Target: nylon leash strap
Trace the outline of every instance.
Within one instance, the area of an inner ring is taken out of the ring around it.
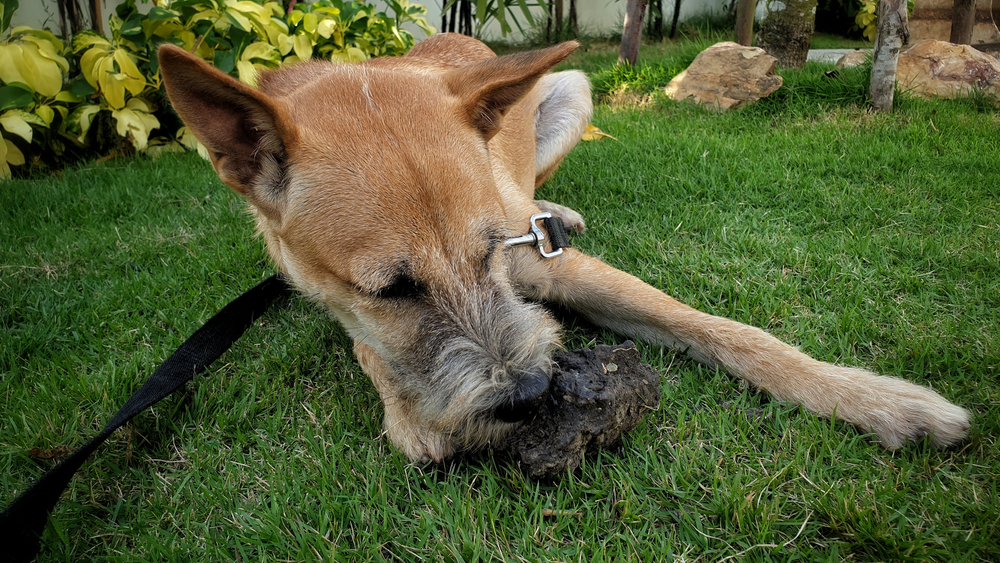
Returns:
[[[40,550],[40,540],[49,515],[73,476],[90,455],[116,430],[142,411],[166,397],[202,372],[232,346],[254,322],[277,300],[291,294],[291,288],[277,275],[273,275],[228,304],[193,334],[168,358],[126,402],[99,434],[47,472],[12,502],[0,515],[0,561],[18,563],[31,561]]]

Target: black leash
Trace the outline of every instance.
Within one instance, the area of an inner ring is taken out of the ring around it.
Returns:
[[[91,453],[117,429],[138,414],[167,396],[203,371],[232,346],[254,322],[274,301],[291,294],[291,288],[277,275],[273,275],[227,305],[200,328],[171,355],[127,401],[100,433],[45,474],[11,503],[0,515],[0,562],[20,563],[31,561],[40,550],[40,541],[48,516],[72,477]]]

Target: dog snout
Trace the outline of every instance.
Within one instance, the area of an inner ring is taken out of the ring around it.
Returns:
[[[536,369],[523,375],[518,381],[516,390],[509,399],[496,407],[494,411],[494,416],[503,422],[516,423],[529,418],[535,414],[544,402],[548,394],[550,378],[546,372],[540,369]]]

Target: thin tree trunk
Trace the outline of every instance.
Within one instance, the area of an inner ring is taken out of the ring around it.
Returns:
[[[648,3],[647,27],[646,34],[650,39],[660,40],[664,40],[664,29],[662,13],[662,0],[653,0]]]
[[[756,0],[738,0],[736,20],[736,31],[737,43],[744,46],[752,46],[753,30],[754,17],[756,9]]]
[[[880,0],[877,7],[878,25],[874,49],[870,90],[873,108],[880,111],[891,111],[893,104],[898,57],[902,47],[909,39],[907,8],[906,0]]]
[[[681,5],[681,0],[675,0],[674,11],[672,16],[672,20],[671,29],[669,34],[669,38],[672,39],[674,38],[677,30],[678,25],[678,21]]]
[[[461,0],[460,17],[460,32],[468,36],[473,36],[472,15],[472,5],[470,0]]]
[[[756,39],[758,46],[764,49],[768,54],[777,58],[779,65],[784,68],[801,68],[806,61],[815,24],[815,12],[818,0],[785,0],[781,2],[772,2],[768,4],[768,14],[759,26]]]
[[[952,23],[949,42],[957,44],[971,44],[975,22],[976,0],[955,0],[954,3],[952,17]]]
[[[91,28],[99,34],[104,35],[104,19],[101,10],[101,0],[90,0],[90,11],[92,20],[91,23]]]
[[[551,0],[554,5],[555,17],[555,26],[557,37],[562,38],[563,36],[563,21],[564,5],[563,0]]]
[[[631,65],[635,65],[638,57],[638,53],[641,42],[642,31],[643,27],[643,19],[646,8],[647,0],[628,0],[625,19],[623,29],[623,34],[618,61],[627,63]]]
[[[450,13],[450,19],[448,31],[451,32],[456,32],[456,23],[458,12],[458,2],[457,2],[451,6]]]
[[[576,0],[570,0],[569,13],[569,23],[574,37],[579,37],[578,17],[576,4]]]
[[[57,4],[61,34],[67,41],[77,33],[85,28],[83,21],[83,15],[77,0],[58,0]]]
[[[665,38],[664,18],[663,7],[663,0],[656,0],[656,3],[658,14],[654,23],[654,30],[657,34],[657,37],[661,40]]]
[[[546,21],[546,43],[552,43],[553,12],[554,7],[552,2],[548,2],[546,5],[546,12],[547,16]]]

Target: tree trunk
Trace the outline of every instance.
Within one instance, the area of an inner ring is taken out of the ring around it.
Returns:
[[[472,15],[472,5],[470,0],[460,0],[461,4],[460,9],[459,32],[468,36],[473,36]]]
[[[623,29],[623,34],[618,61],[627,63],[631,65],[635,65],[638,57],[638,53],[641,42],[643,18],[645,13],[647,0],[628,0],[625,19]]]
[[[57,0],[57,5],[59,18],[60,28],[63,38],[68,41],[76,34],[85,28],[83,21],[83,14],[77,0]]]
[[[878,24],[874,49],[870,90],[873,108],[880,111],[891,111],[893,104],[898,57],[902,47],[909,39],[907,8],[907,0],[879,0],[877,8]]]
[[[545,5],[546,13],[546,28],[545,37],[546,43],[552,43],[552,34],[553,12],[553,5],[550,1]]]
[[[551,0],[554,5],[555,15],[554,13],[555,18],[556,38],[563,38],[563,19],[564,7],[563,0]]]
[[[675,0],[674,11],[672,17],[671,32],[670,30],[669,38],[672,39],[674,38],[677,30],[679,14],[681,6],[681,0]]]
[[[949,42],[956,44],[971,44],[975,22],[976,0],[955,0],[953,8],[951,32]]]
[[[785,0],[769,2],[767,16],[761,24],[757,34],[757,45],[778,60],[778,64],[785,68],[800,68],[805,64],[814,28],[817,0]]]
[[[754,17],[756,9],[756,0],[739,0],[737,6],[736,25],[735,23],[736,31],[737,43],[744,46],[752,46]]]
[[[579,37],[578,15],[577,10],[576,4],[576,0],[570,0],[569,13],[569,24],[574,38]]]

